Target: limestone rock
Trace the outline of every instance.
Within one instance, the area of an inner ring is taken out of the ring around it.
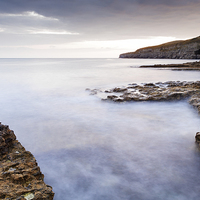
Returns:
[[[116,102],[137,101],[169,101],[180,100],[185,98],[189,98],[189,103],[195,107],[198,111],[200,114],[200,81],[193,82],[193,81],[188,82],[186,81],[181,82],[179,81],[168,81],[163,83],[161,82],[156,83],[134,84],[129,84],[126,88],[125,86],[121,87],[117,87],[112,89],[109,89],[109,95],[106,95],[107,97],[101,100],[110,100]],[[106,89],[103,93],[108,94],[107,90]]]
[[[8,126],[2,125],[0,122],[0,199],[4,200],[8,199],[25,200],[52,200],[54,196],[51,186],[46,185],[43,180],[45,176],[41,172],[39,167],[34,157],[30,152],[26,151],[24,147],[17,141],[14,132],[10,130]]]

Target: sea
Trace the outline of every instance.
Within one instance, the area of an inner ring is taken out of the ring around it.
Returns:
[[[175,71],[163,69],[145,68],[138,68],[143,65],[179,63],[191,62],[191,60],[141,59],[98,58],[76,59],[55,59],[0,59],[0,119],[3,124],[8,124],[24,147],[34,155],[45,177],[45,183],[52,186],[55,193],[54,200],[200,200],[200,152],[195,142],[195,135],[200,129],[200,117],[195,109],[187,103],[187,99],[179,101],[167,102],[132,102],[116,103],[102,100],[97,95],[90,95],[86,88],[94,89],[111,88],[118,86],[126,86],[132,83],[151,83],[169,81],[196,81],[200,79],[200,71]]]

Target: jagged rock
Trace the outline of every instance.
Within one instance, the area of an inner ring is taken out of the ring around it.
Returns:
[[[136,84],[132,85],[130,84],[126,87],[117,87],[113,89],[103,91],[106,95],[107,91],[113,91],[111,92],[113,93],[110,92],[106,99],[104,98],[103,100],[111,100],[115,102],[136,101],[169,101],[178,100],[186,98],[189,98],[189,103],[195,107],[199,112],[200,114],[200,81],[193,82],[193,81],[188,82],[184,81],[183,82],[177,81],[168,81],[163,83],[161,82],[155,83]]]
[[[0,199],[4,200],[8,199],[25,200],[52,200],[54,196],[51,186],[46,185],[43,180],[45,176],[41,172],[39,167],[34,157],[30,152],[26,151],[24,147],[17,141],[14,132],[10,130],[8,126],[2,125],[0,122]]]
[[[105,90],[105,93],[111,93],[113,92],[109,90]]]
[[[153,58],[176,59],[199,59],[200,57],[200,36],[198,37],[187,40],[183,40],[170,42],[163,44],[155,46],[147,47],[139,49],[134,52],[124,53],[119,56],[121,58]]]
[[[113,100],[119,97],[115,95],[110,95],[106,97],[108,98],[106,99],[110,99]]]
[[[144,86],[149,87],[156,87],[155,84],[151,83],[147,83],[145,84],[144,85]]]
[[[123,92],[127,90],[127,88],[115,88],[114,87],[113,92]]]
[[[200,114],[200,92],[195,92],[197,93],[193,94],[189,100],[189,103],[195,108],[199,111]]]
[[[197,132],[195,138],[196,143],[200,144],[200,132]]]
[[[92,89],[86,88],[85,90],[90,92],[90,95],[95,95],[99,92],[103,92],[101,90],[97,89]]]

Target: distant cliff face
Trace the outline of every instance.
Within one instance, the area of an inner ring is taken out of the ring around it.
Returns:
[[[156,46],[148,47],[139,49],[134,52],[124,53],[125,54],[120,54],[119,58],[154,58],[173,59],[200,59],[200,35],[199,37],[188,40],[180,41],[176,41],[163,44]]]

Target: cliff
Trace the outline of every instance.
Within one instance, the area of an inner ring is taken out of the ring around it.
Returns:
[[[39,167],[34,157],[30,152],[26,151],[24,147],[17,141],[14,132],[10,130],[8,126],[2,125],[0,122],[0,199],[5,200],[5,199],[28,200],[53,200],[54,194],[52,190],[51,186],[46,185],[43,180],[45,176],[41,172]]]
[[[160,58],[167,59],[200,59],[200,36],[198,37],[187,40],[182,40],[170,42],[155,46],[147,47],[139,49],[134,52],[124,53],[119,56],[121,58],[153,58],[153,59],[157,58],[162,59]]]

